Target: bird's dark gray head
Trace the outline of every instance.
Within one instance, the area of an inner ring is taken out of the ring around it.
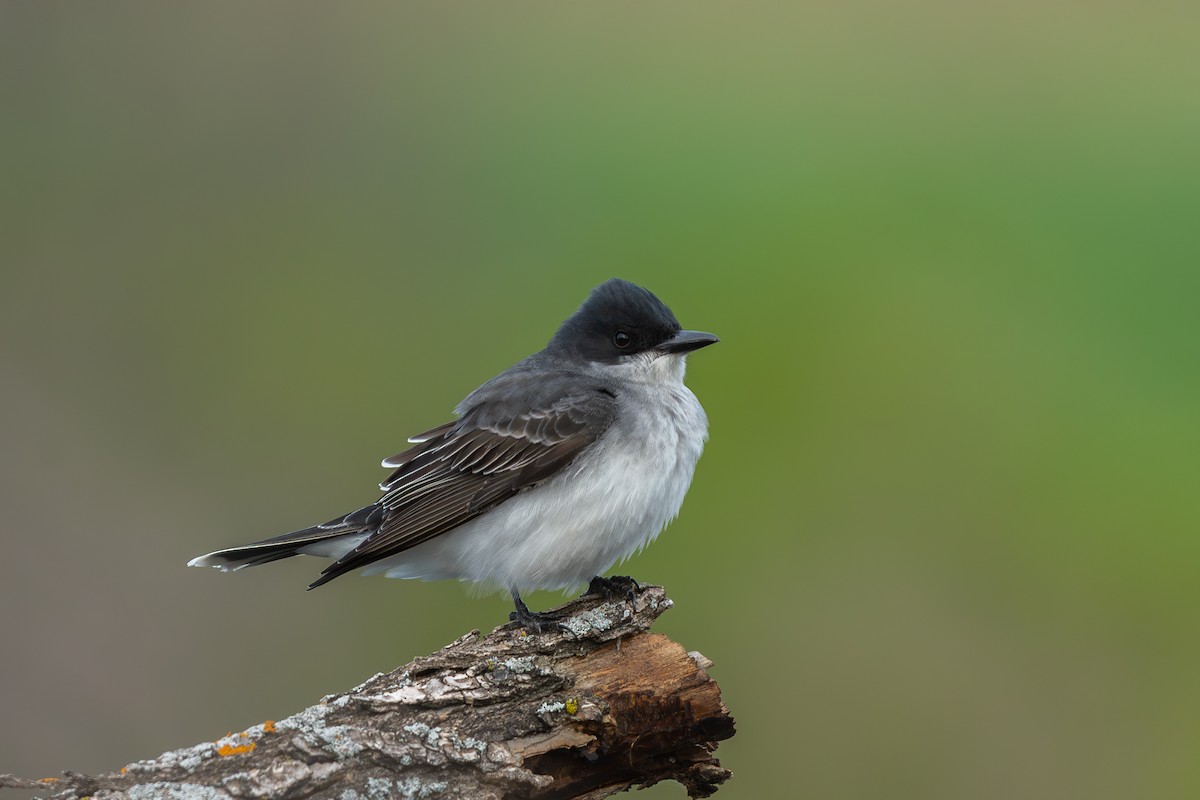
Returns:
[[[570,354],[601,363],[618,363],[627,357],[652,351],[657,354],[684,353],[717,341],[717,337],[710,334],[683,330],[672,311],[650,291],[622,279],[612,278],[593,289],[579,309],[562,324],[548,346],[549,350]]]

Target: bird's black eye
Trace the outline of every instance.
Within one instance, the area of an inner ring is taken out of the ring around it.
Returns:
[[[623,330],[618,330],[613,337],[613,344],[618,348],[625,349],[632,343],[632,338],[630,334]]]

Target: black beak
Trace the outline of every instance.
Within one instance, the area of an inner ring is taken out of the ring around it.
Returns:
[[[686,353],[715,343],[719,341],[718,337],[713,334],[699,331],[681,330],[660,345],[660,349],[665,353],[674,354]]]

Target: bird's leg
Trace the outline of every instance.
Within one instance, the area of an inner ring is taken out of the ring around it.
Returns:
[[[516,588],[510,590],[515,606],[515,611],[509,613],[509,620],[517,622],[522,626],[537,633],[542,633],[545,626],[564,627],[560,621],[563,615],[553,612],[532,612],[522,600]]]
[[[590,582],[584,595],[596,595],[609,600],[621,599],[632,603],[635,598],[635,591],[640,591],[641,585],[633,578],[626,576],[616,576],[609,578],[595,576]]]

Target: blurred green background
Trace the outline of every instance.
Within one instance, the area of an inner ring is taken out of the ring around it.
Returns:
[[[740,732],[718,752],[735,774],[721,798],[1192,798],[1200,795],[1200,6],[1190,3],[851,3],[481,4],[5,4],[0,7],[0,422],[4,553],[0,563],[0,770],[39,777],[64,768],[97,772],[284,715],[507,615],[507,599],[472,600],[459,585],[348,578],[306,594],[320,563],[302,558],[234,575],[184,568],[190,556],[316,522],[374,500],[379,459],[400,449],[406,436],[444,421],[467,390],[542,345],[593,285],[616,274],[652,288],[688,326],[718,332],[723,343],[691,358],[689,382],[709,411],[712,437],[679,521],[623,571],[666,586],[677,603],[659,629],[711,658]],[[643,796],[684,797],[674,784]]]

